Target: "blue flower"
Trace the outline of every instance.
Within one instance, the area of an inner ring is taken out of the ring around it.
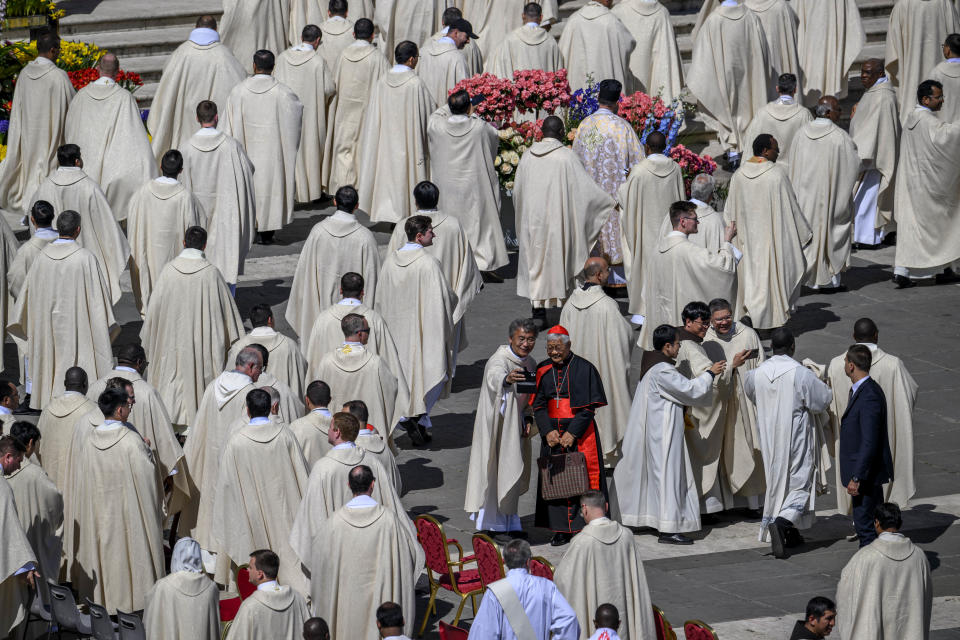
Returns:
[[[9,120],[3,119],[5,120],[0,120],[0,134],[4,134],[8,132],[9,126]]]
[[[146,122],[148,118],[149,113],[150,109],[141,109],[140,112],[141,118],[143,122]]]

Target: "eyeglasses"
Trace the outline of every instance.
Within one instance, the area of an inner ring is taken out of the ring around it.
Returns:
[[[359,330],[358,329],[358,333],[364,333],[368,334],[370,333],[370,329],[367,327],[368,328],[363,328]]]
[[[714,323],[720,324],[732,321],[732,316],[728,315],[728,316],[719,317],[714,319]]]
[[[690,220],[697,223],[700,221],[698,217],[697,216],[691,217],[687,217],[685,216],[681,219]]]

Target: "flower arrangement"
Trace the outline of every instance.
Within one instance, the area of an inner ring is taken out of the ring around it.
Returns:
[[[575,130],[580,124],[585,119],[599,108],[598,96],[599,92],[599,84],[593,80],[592,74],[588,74],[587,79],[588,84],[587,87],[576,90],[572,95],[568,105],[566,124],[568,130]]]
[[[98,70],[93,67],[84,69],[69,71],[68,74],[75,90],[79,90],[98,79],[100,74]],[[117,84],[131,92],[133,92],[143,85],[143,81],[137,73],[120,70],[117,75],[116,80]]]
[[[516,105],[517,111],[522,114],[543,111],[549,114],[554,114],[559,108],[568,104],[571,98],[566,69],[561,69],[555,72],[548,72],[541,70],[515,70],[513,82],[517,92]]]
[[[516,104],[517,90],[512,82],[489,73],[483,73],[460,81],[454,88],[450,90],[449,95],[464,89],[473,98],[480,95],[484,97],[483,101],[476,105],[475,112],[479,117],[499,127],[511,122]]]
[[[668,155],[677,162],[681,170],[683,178],[686,195],[688,199],[691,195],[691,187],[693,178],[697,175],[701,173],[713,174],[717,168],[717,163],[708,155],[699,155],[695,153],[681,144],[677,144],[669,151]]]
[[[93,67],[105,52],[95,45],[90,43],[62,40],[60,54],[56,62],[57,66],[69,72]],[[10,47],[15,57],[23,66],[37,57],[37,44],[35,40],[28,43],[5,41],[3,49]]]
[[[658,131],[666,136],[668,154],[674,145],[683,122],[686,105],[681,99],[674,99],[668,106],[659,95],[650,96],[641,92],[637,92],[630,96],[623,97],[620,102],[619,115],[629,122],[644,144],[650,132]]]
[[[33,15],[45,15],[54,20],[61,18],[65,15],[65,11],[58,8],[54,0],[8,0],[2,3],[5,10],[0,17],[0,21],[5,17],[21,17]]]

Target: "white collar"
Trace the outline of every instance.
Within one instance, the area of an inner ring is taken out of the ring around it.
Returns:
[[[365,427],[360,429],[358,433],[358,437],[362,435],[363,436],[374,436],[378,435],[375,429],[372,429]]]
[[[0,415],[12,415],[12,410],[6,407],[0,406]]]
[[[273,580],[262,583],[257,586],[257,591],[280,591],[280,586],[276,580]]]
[[[85,395],[76,391],[68,390],[69,391],[65,391],[63,395],[66,396],[73,395],[81,396]]]
[[[456,45],[455,41],[453,39],[446,35],[444,35],[437,40],[437,42],[442,43],[448,43]]]
[[[344,346],[348,346],[352,348],[357,348],[357,347],[361,348],[364,346],[363,343],[354,341],[347,341],[345,340],[343,344]]]
[[[264,337],[277,335],[277,333],[274,329],[268,326],[261,326],[252,329],[249,335],[252,336],[260,336]]]
[[[348,212],[337,210],[331,217],[334,219],[350,222],[356,222],[356,218],[355,214]]]
[[[412,71],[413,69],[407,65],[399,64],[395,64],[390,70],[391,73],[402,73],[408,71]]]
[[[202,251],[198,249],[188,248],[184,248],[181,252],[178,257],[181,257],[189,259],[203,259],[204,255]]]
[[[947,57],[946,62],[951,63],[960,63],[960,58],[954,57],[950,58],[948,58]]]
[[[371,497],[365,494],[361,494],[348,501],[345,506],[352,509],[367,508],[377,506],[377,502]]]
[[[879,533],[878,538],[886,540],[895,541],[902,540],[905,536],[898,532],[889,532],[886,531]]]
[[[206,46],[219,41],[220,37],[216,30],[207,28],[196,28],[191,31],[189,38],[189,40],[200,46]]]
[[[217,135],[220,133],[218,129],[214,127],[203,127],[198,131],[197,131],[195,135],[206,136],[212,136]]]
[[[423,247],[419,244],[415,242],[406,242],[398,251],[407,251],[411,250],[422,249]]]
[[[833,124],[833,121],[828,118],[820,117],[816,117],[814,120],[815,123],[820,123],[821,125],[828,124]]]
[[[370,42],[365,40],[357,39],[348,46],[354,47],[352,46],[361,47],[370,47],[374,45]]]
[[[920,104],[916,104],[915,106],[915,110],[925,110],[929,112],[932,112],[929,108],[924,106]]]
[[[668,237],[682,237],[685,239],[689,239],[687,235],[681,231],[677,230],[672,230],[665,236]]]
[[[101,77],[92,83],[99,85],[107,85],[107,86],[116,84],[115,80],[111,78],[107,77]]]
[[[314,48],[312,44],[306,42],[302,42],[297,45],[292,47],[293,50],[298,51],[314,51]]]
[[[256,73],[258,74],[253,74],[253,76],[251,77],[258,78],[268,78],[272,77],[272,74]]]
[[[889,82],[889,78],[885,75],[878,78],[878,79],[875,83],[875,85]]]
[[[82,167],[70,166],[58,166],[57,170],[60,171],[82,171]]]
[[[57,231],[53,229],[48,227],[49,228],[37,228],[34,234],[37,237],[44,239],[55,239],[59,237],[59,235]]]
[[[153,180],[158,183],[165,184],[179,184],[179,181],[177,179],[164,176],[159,176]]]
[[[457,123],[461,122],[465,122],[469,120],[469,116],[461,114],[452,115],[448,118],[448,122]]]
[[[248,423],[249,425],[253,425],[266,424],[271,422],[270,417],[255,417],[250,419]]]
[[[361,300],[354,298],[342,298],[338,304],[350,306],[358,306],[362,304]]]
[[[535,22],[528,22],[524,24],[525,27],[533,29],[540,28],[540,24]]]
[[[693,198],[689,198],[689,202],[699,207],[706,207],[710,205],[698,199]]]
[[[866,380],[870,379],[869,374],[859,380],[851,386],[851,393],[854,395]]]
[[[106,419],[104,422],[96,427],[96,430],[101,431],[110,431],[118,429],[125,426],[125,423],[117,420],[110,419]]]
[[[327,407],[317,407],[310,412],[313,413],[318,413],[327,417],[332,417],[331,413]]]
[[[342,21],[346,22],[347,20],[348,19],[342,16],[336,15],[334,16],[328,16],[327,21]]]
[[[47,58],[40,56],[34,59],[40,64],[50,65],[55,63]]]
[[[349,442],[344,442],[339,444],[332,447],[332,449],[337,450],[355,448],[357,447],[356,443],[348,441]]]
[[[115,370],[128,372],[133,373],[140,375],[139,374],[135,369],[130,367],[119,365],[115,366]]]
[[[52,242],[52,244],[60,244],[73,243],[77,241],[75,239],[58,237],[57,239]]]
[[[724,0],[721,4],[721,6],[730,7],[735,7],[740,5],[735,1],[737,0]]]
[[[789,95],[781,95],[777,98],[776,102],[786,105],[791,105],[795,103],[794,97]]]

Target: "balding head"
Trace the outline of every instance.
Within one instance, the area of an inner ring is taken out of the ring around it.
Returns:
[[[64,381],[64,386],[66,391],[74,391],[85,395],[88,390],[88,376],[84,369],[80,367],[71,367],[65,372]]]
[[[818,101],[815,112],[818,118],[825,118],[830,120],[836,124],[839,120],[841,112],[840,104],[836,97],[832,96],[824,96]]]
[[[120,69],[120,64],[117,56],[111,53],[105,53],[98,62],[97,68],[101,77],[106,77],[115,80]]]
[[[330,636],[328,626],[324,619],[318,617],[314,617],[305,621],[303,629],[303,640],[330,640]]]
[[[583,269],[584,277],[583,281],[599,285],[605,284],[609,275],[609,264],[605,258],[597,256],[588,258]]]
[[[195,25],[196,28],[205,28],[209,29],[216,30],[217,26],[216,19],[211,15],[205,15],[203,16],[199,17]]]

